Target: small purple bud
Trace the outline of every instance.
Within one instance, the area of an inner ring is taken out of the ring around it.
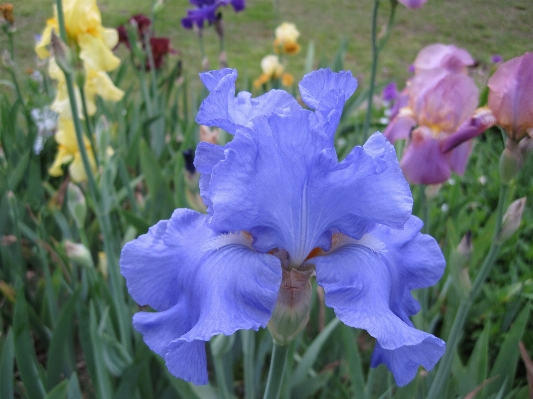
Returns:
[[[503,60],[502,56],[498,55],[492,55],[491,60],[492,63],[497,64],[503,61]]]
[[[412,63],[411,65],[409,65],[407,69],[409,71],[407,72],[414,73],[415,71],[415,67]]]

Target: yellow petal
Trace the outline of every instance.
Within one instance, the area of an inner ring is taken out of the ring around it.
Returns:
[[[63,6],[65,18],[65,24],[68,35],[78,42],[78,35],[86,33],[96,34],[101,24],[101,16],[95,0],[71,0],[67,1],[63,1]]]
[[[78,43],[80,47],[80,57],[84,62],[87,68],[102,71],[110,71],[118,67],[120,63],[120,59],[113,54],[104,41],[103,38],[84,33],[79,35],[78,36]]]
[[[118,43],[119,38],[118,36],[118,32],[116,29],[108,28],[103,28],[103,26],[100,30],[100,34],[108,48],[113,49]]]
[[[56,19],[49,19],[39,41],[36,45],[35,50],[39,58],[43,59],[49,57],[50,55],[49,51],[48,51],[47,47],[50,43],[52,30],[56,29],[56,34],[58,31],[58,27]]]
[[[125,92],[115,86],[109,76],[104,72],[98,72],[94,78],[94,84],[96,88],[96,93],[104,99],[111,101],[120,101]]]
[[[74,182],[80,182],[84,181],[88,178],[87,177],[80,154],[78,152],[74,158],[72,162],[69,167],[69,172],[71,177]]]
[[[72,154],[69,154],[68,150],[64,147],[60,145],[53,164],[49,167],[49,174],[54,177],[61,176],[63,172],[61,165],[68,162],[73,158]]]

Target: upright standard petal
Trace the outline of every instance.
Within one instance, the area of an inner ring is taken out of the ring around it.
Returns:
[[[422,224],[416,217],[411,217],[402,231],[393,231],[385,226],[375,226],[360,240],[355,240],[344,237],[334,237],[334,245],[329,253],[307,260],[306,264],[315,264],[318,282],[326,291],[326,305],[334,308],[336,315],[346,324],[353,327],[365,329],[378,340],[372,361],[373,368],[383,362],[392,371],[399,386],[405,385],[414,377],[420,364],[430,370],[444,353],[444,342],[436,337],[415,329],[410,321],[409,316],[419,311],[419,305],[410,293],[411,289],[427,287],[435,283],[444,271],[445,262],[437,243],[432,237],[418,233]]]
[[[488,86],[490,90],[488,100],[488,104],[497,120],[497,122],[515,141],[519,141],[528,134],[533,135],[533,52],[530,52],[501,64],[488,81]]]
[[[474,65],[474,60],[470,54],[465,50],[452,45],[448,45],[437,43],[425,47],[419,52],[413,64],[417,73],[424,70],[443,68],[452,73],[467,73],[467,67]]]
[[[239,92],[235,98],[235,82],[237,78],[237,71],[227,68],[219,71],[209,72],[200,74],[201,79],[210,92],[209,96],[202,102],[195,121],[203,125],[219,127],[234,135],[237,129],[244,126],[257,116],[266,115],[279,108],[292,110],[301,109],[301,107],[293,97],[285,91],[281,90],[272,90],[265,94],[257,98],[252,98],[251,92]]]
[[[329,231],[334,228],[356,238],[364,234],[369,223],[377,222],[401,228],[410,215],[412,200],[408,185],[399,169],[393,146],[380,134],[373,135],[364,147],[356,147],[344,161],[338,162],[331,138],[322,132],[312,129],[314,114],[309,111],[301,110],[287,115],[272,114],[268,117],[256,118],[246,129],[238,130],[234,140],[225,146],[223,151],[212,146],[204,145],[199,153],[206,163],[200,162],[199,167],[210,175],[208,184],[202,187],[202,196],[208,199],[212,226],[220,231],[247,230],[255,236],[254,246],[261,251],[267,251],[275,247],[287,249],[293,263],[300,265],[315,246],[327,249],[330,241]]]
[[[148,233],[129,243],[123,249],[120,261],[121,271],[126,279],[129,293],[141,305],[149,305],[161,312],[155,313],[141,312],[134,316],[134,325],[143,335],[150,348],[165,358],[169,370],[176,376],[198,384],[207,384],[205,352],[201,341],[206,341],[216,334],[231,334],[239,329],[255,329],[266,326],[276,301],[281,280],[280,260],[272,255],[258,253],[251,249],[250,240],[245,233],[237,233],[220,236],[213,233],[206,224],[207,217],[192,210],[177,209],[169,221],[162,221],[150,229]]]
[[[334,73],[328,68],[312,72],[305,76],[299,84],[300,93],[305,104],[311,108],[316,110],[315,115],[317,116],[318,128],[321,128],[330,137],[334,137],[336,129],[340,120],[345,103],[348,99],[355,91],[357,87],[357,83],[356,79],[352,77],[351,71],[342,71],[338,73]]]

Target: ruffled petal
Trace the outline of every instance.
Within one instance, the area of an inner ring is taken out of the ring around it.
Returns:
[[[409,321],[408,317],[415,314],[419,311],[419,305],[409,291],[432,286],[441,278],[445,268],[445,259],[436,240],[429,235],[419,233],[423,225],[421,220],[412,215],[402,230],[395,230],[382,225],[376,225],[370,231],[371,235],[386,244],[387,253],[383,256],[390,259],[396,270],[392,283],[390,301],[391,310],[405,322]]]
[[[334,309],[338,318],[349,326],[366,329],[378,342],[372,360],[372,367],[384,362],[393,373],[398,385],[405,385],[413,378],[419,365],[431,369],[444,353],[444,341],[414,328],[408,317],[418,311],[418,305],[410,293],[410,289],[426,287],[435,283],[444,270],[444,258],[434,238],[418,233],[422,223],[413,216],[406,224],[403,231],[394,231],[384,226],[377,226],[359,241],[349,240],[326,254],[309,259],[307,263],[316,265],[317,283],[325,289],[326,304]]]
[[[377,343],[372,355],[370,366],[375,367],[381,364],[385,364],[393,374],[397,385],[401,387],[406,385],[415,378],[420,365],[430,372],[445,352],[445,342],[434,336],[427,334],[426,338],[417,345],[409,346],[403,346],[393,350],[388,350],[384,349]]]
[[[84,61],[86,68],[101,71],[110,71],[116,69],[120,64],[120,59],[113,54],[109,47],[107,47],[106,43],[102,38],[86,33],[78,34],[78,43],[80,47],[80,58]]]
[[[218,236],[206,225],[207,216],[188,209],[177,209],[169,221],[161,221],[146,234],[127,244],[122,251],[120,262],[121,271],[126,279],[129,293],[140,305],[149,305],[162,312],[157,315],[136,315],[135,324],[143,334],[147,344],[157,352],[163,354],[172,373],[180,378],[199,383],[206,383],[205,358],[197,358],[199,347],[194,341],[206,341],[216,334],[231,334],[239,329],[257,329],[266,326],[276,301],[281,279],[281,268],[279,259],[271,255],[258,253],[251,249],[245,235],[233,234]]]
[[[247,230],[255,236],[254,247],[261,251],[267,251],[275,247],[286,248],[294,262],[302,262],[314,247],[326,245],[330,229],[336,228],[356,238],[364,234],[369,223],[376,222],[401,228],[410,215],[412,202],[409,188],[398,165],[394,149],[381,134],[373,135],[364,147],[356,147],[342,163],[338,162],[332,141],[327,135],[313,129],[309,121],[314,119],[314,113],[302,110],[288,115],[271,114],[269,118],[256,118],[248,129],[238,130],[234,140],[225,146],[223,161],[218,161],[223,153],[204,145],[202,151],[211,148],[216,152],[211,157],[203,155],[204,160],[211,159],[214,163],[210,171],[208,165],[202,165],[202,170],[211,174],[208,184],[202,187],[202,194],[212,206],[208,209],[213,227],[220,231]]]
[[[136,330],[140,332],[143,336],[144,341],[150,349],[165,359],[166,364],[170,372],[174,375],[196,384],[207,384],[208,382],[206,353],[204,341],[196,341],[188,342],[179,340],[175,341],[176,338],[186,333],[190,327],[183,315],[188,313],[185,301],[182,301],[171,308],[161,312],[140,312],[134,315],[133,320],[133,324]]]
[[[412,134],[410,142],[406,148],[400,164],[406,179],[413,184],[438,184],[447,180],[451,173],[448,157],[441,152],[439,141],[431,136],[431,132],[426,132],[421,128],[417,128]]]
[[[303,102],[312,109],[318,110],[323,99],[332,91],[338,91],[342,93],[344,102],[354,93],[357,87],[357,80],[352,77],[351,71],[343,71],[336,73],[327,68],[314,71],[306,75],[299,84],[299,89]]]
[[[407,139],[409,136],[413,127],[416,126],[416,121],[412,115],[408,114],[402,115],[401,110],[397,117],[391,120],[384,132],[385,137],[393,143],[401,139]]]
[[[196,122],[210,126],[217,126],[225,130],[231,134],[235,134],[237,129],[244,126],[257,116],[267,115],[279,108],[293,110],[301,108],[295,99],[288,93],[282,90],[272,90],[265,94],[257,98],[252,98],[250,92],[240,92],[235,98],[235,82],[237,78],[237,71],[230,69],[222,69],[224,70],[204,73],[200,75],[203,82],[211,93],[202,103],[196,118]]]

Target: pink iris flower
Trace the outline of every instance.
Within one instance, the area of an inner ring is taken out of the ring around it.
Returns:
[[[488,86],[490,90],[488,100],[488,106],[496,119],[496,123],[506,131],[510,138],[517,142],[528,135],[533,137],[533,52],[529,52],[519,57],[514,58],[500,65],[496,71],[491,77],[488,82]]]
[[[475,62],[471,55],[465,50],[452,45],[447,45],[439,43],[427,46],[419,52],[413,64],[416,72],[417,73],[423,70],[427,70],[439,68],[443,68],[451,72],[467,74],[467,66],[472,66]]]
[[[398,0],[399,3],[410,9],[417,9],[422,7],[427,1],[428,0]]]
[[[460,128],[469,124],[478,103],[478,90],[472,79],[463,74],[450,72],[443,68],[418,72],[410,83],[406,90],[407,100],[407,106],[401,108],[396,117],[386,129],[385,134],[389,140],[410,139],[400,164],[408,181],[415,184],[437,184],[446,181],[449,177],[452,171],[460,174],[464,173],[469,154],[471,150],[471,141],[454,142],[454,148],[445,153],[444,149],[448,141],[454,138]]]

